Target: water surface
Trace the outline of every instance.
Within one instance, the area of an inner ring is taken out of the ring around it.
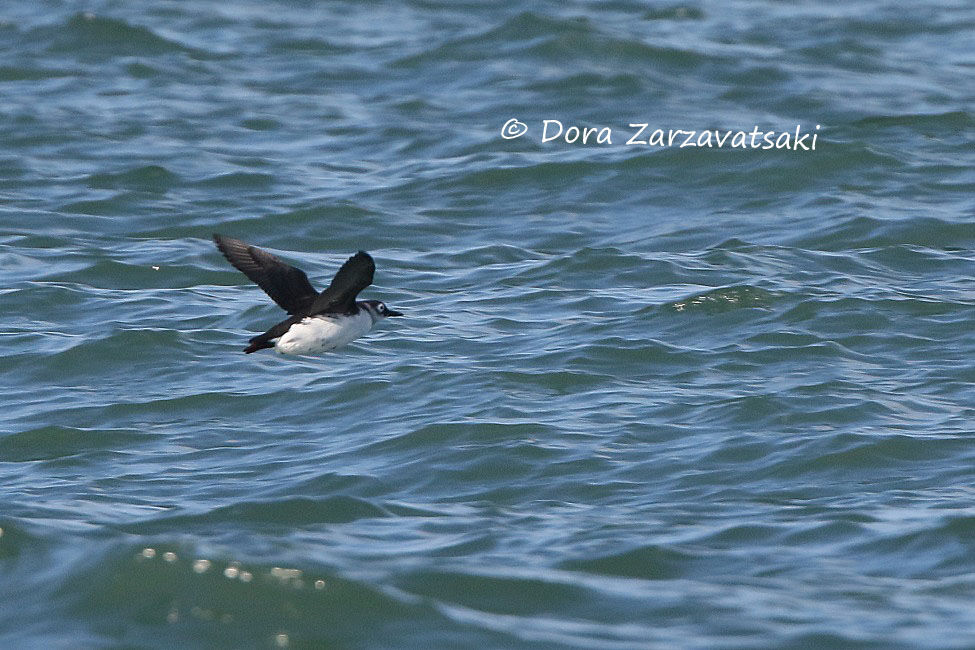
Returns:
[[[974,9],[967,2],[806,4],[800,8],[756,0],[727,3],[521,2],[216,3],[47,2],[7,5],[0,14],[0,392],[0,646],[23,648],[971,647],[975,642],[974,480],[975,268]],[[209,238],[214,231],[246,239],[303,268],[320,288],[353,251],[369,250],[377,261],[376,283],[363,294],[406,312],[338,353],[315,359],[240,353],[248,338],[279,320],[282,312],[219,255]],[[816,151],[624,145],[631,122],[654,129],[820,131]],[[611,146],[541,142],[544,119],[620,133]],[[520,139],[500,137],[509,118],[530,128]]]

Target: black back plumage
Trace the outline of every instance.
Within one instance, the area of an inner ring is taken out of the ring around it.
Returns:
[[[213,239],[218,248],[231,264],[254,282],[283,309],[292,316],[264,333],[252,338],[245,352],[251,352],[273,346],[270,341],[282,335],[295,323],[307,316],[322,314],[352,314],[357,312],[356,298],[360,292],[372,283],[375,270],[374,260],[367,252],[360,251],[348,259],[339,270],[327,288],[320,293],[315,290],[304,272],[285,263],[272,254],[234,238],[222,236],[215,233]]]

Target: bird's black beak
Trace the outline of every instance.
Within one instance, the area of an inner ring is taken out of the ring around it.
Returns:
[[[388,317],[399,316],[403,316],[403,313],[398,311],[392,310],[387,309],[387,313],[386,316]]]

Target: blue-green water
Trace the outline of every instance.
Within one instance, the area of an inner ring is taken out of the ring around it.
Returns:
[[[0,10],[0,478],[0,646],[7,648],[490,648],[975,647],[975,7],[967,0],[912,3],[604,2],[128,2],[5,3]],[[406,312],[338,353],[312,359],[240,353],[247,339],[284,315],[214,250],[213,231],[244,238],[303,268],[320,288],[353,251],[369,250],[377,260],[376,283],[363,294]],[[816,150],[628,145],[634,123],[666,130],[815,132]],[[542,141],[544,120],[611,131],[612,143]],[[503,139],[501,129],[512,118],[529,128],[521,138]]]

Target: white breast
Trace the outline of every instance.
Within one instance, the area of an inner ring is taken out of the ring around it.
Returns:
[[[287,332],[276,341],[275,347],[280,353],[300,355],[316,354],[328,351],[345,345],[369,331],[373,324],[372,317],[364,310],[360,310],[356,315],[335,317],[319,316],[306,317],[302,321],[291,326]]]

